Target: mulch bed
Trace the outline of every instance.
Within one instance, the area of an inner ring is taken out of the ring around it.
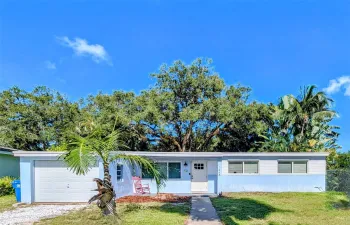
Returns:
[[[186,202],[190,201],[190,198],[192,197],[184,196],[178,196],[171,194],[158,194],[155,196],[136,196],[138,195],[128,196],[122,197],[116,200],[117,203],[136,203],[155,202],[169,202],[173,203]]]

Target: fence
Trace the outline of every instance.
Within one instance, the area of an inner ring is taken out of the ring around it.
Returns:
[[[350,196],[350,169],[340,169],[336,170],[329,170],[327,171],[326,180],[326,190],[329,191],[336,191],[343,192],[347,193],[348,196]]]

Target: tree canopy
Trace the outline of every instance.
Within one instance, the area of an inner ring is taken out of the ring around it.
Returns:
[[[266,104],[255,101],[250,97],[251,88],[240,85],[227,85],[214,68],[210,59],[198,58],[188,65],[181,61],[176,61],[170,65],[163,64],[157,72],[150,74],[155,81],[154,85],[138,94],[133,92],[115,91],[110,94],[100,93],[83,98],[78,102],[69,101],[65,96],[46,87],[38,87],[30,92],[14,87],[0,92],[0,145],[26,150],[39,150],[58,149],[67,141],[67,137],[77,128],[88,127],[94,123],[99,124],[105,131],[112,132],[111,128],[120,130],[120,137],[131,151],[230,151],[234,152],[261,151],[334,151],[338,149],[337,140],[339,127],[332,125],[332,121],[338,115],[332,109],[332,100],[312,85],[302,88],[299,96],[295,97],[290,94],[275,97],[280,100],[275,104],[271,103]]]

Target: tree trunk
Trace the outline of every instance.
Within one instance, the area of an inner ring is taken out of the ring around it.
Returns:
[[[107,216],[108,215],[115,215],[116,213],[116,209],[115,194],[111,180],[111,176],[109,170],[109,163],[105,163],[103,164],[104,172],[104,185],[106,189],[103,195],[103,196],[98,204],[100,207],[103,213],[103,215]]]

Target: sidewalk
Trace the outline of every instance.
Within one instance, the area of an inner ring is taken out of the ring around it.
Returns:
[[[190,214],[190,218],[188,221],[188,225],[222,225],[218,216],[217,215],[216,211],[211,202],[209,197],[192,197],[191,203],[192,205]]]

